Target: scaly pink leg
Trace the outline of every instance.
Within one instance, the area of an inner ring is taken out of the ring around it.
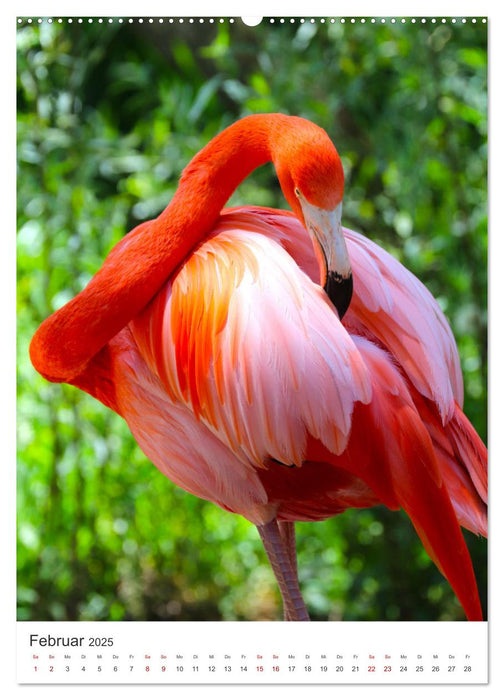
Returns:
[[[286,548],[292,571],[292,572],[298,582],[297,554],[295,534],[295,523],[287,521],[278,521],[279,531]],[[287,612],[284,613],[285,620],[291,620]]]
[[[280,534],[286,546],[293,572],[297,578],[298,574],[297,563],[296,538],[295,537],[295,523],[287,521],[278,521],[278,523]]]
[[[285,528],[282,524],[285,540],[282,535],[278,523],[275,519],[264,525],[258,525],[257,527],[281,592],[284,608],[284,616],[285,620],[302,621],[309,621],[309,616],[300,591],[297,577],[296,568],[292,563],[292,542],[294,533],[293,528]]]

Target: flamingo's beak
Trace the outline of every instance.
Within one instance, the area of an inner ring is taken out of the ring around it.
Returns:
[[[350,260],[341,224],[342,208],[342,202],[334,210],[326,210],[311,204],[300,194],[298,197],[302,210],[306,227],[311,236],[320,269],[321,283],[338,313],[341,320],[350,305],[353,289],[353,280]]]

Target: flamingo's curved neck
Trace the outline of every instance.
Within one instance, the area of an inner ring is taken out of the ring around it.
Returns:
[[[240,183],[256,168],[272,159],[274,151],[275,133],[290,118],[279,115],[252,115],[237,122],[219,134],[193,158],[182,174],[178,188],[170,204],[160,215],[154,225],[161,237],[169,230],[169,239],[174,253],[180,258],[173,267],[180,262],[212,227],[229,198]]]

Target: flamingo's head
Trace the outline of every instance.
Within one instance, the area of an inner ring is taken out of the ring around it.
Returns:
[[[288,128],[282,136],[275,160],[275,165],[282,189],[293,211],[310,234],[320,269],[321,283],[338,312],[341,320],[350,303],[353,287],[351,265],[341,225],[342,205],[344,186],[344,175],[341,161],[335,147],[324,130],[303,119],[291,118],[296,120],[295,129],[290,134]]]

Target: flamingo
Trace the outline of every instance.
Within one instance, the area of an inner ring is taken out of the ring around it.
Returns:
[[[171,204],[155,219],[136,226],[112,250],[86,288],[42,323],[29,345],[32,364],[50,382],[67,382],[91,394],[124,418],[143,452],[164,475],[188,492],[245,517],[256,526],[280,588],[286,620],[310,620],[298,583],[294,522],[323,520],[349,509],[381,505],[406,511],[432,560],[451,585],[469,620],[483,619],[474,572],[460,526],[486,537],[486,449],[464,412],[461,368],[453,334],[440,308],[425,286],[393,257],[363,235],[341,227],[344,172],[337,151],[325,131],[306,119],[278,114],[256,114],[241,119],[213,138],[186,166]],[[223,208],[238,184],[258,166],[272,160],[290,211],[256,207]]]

